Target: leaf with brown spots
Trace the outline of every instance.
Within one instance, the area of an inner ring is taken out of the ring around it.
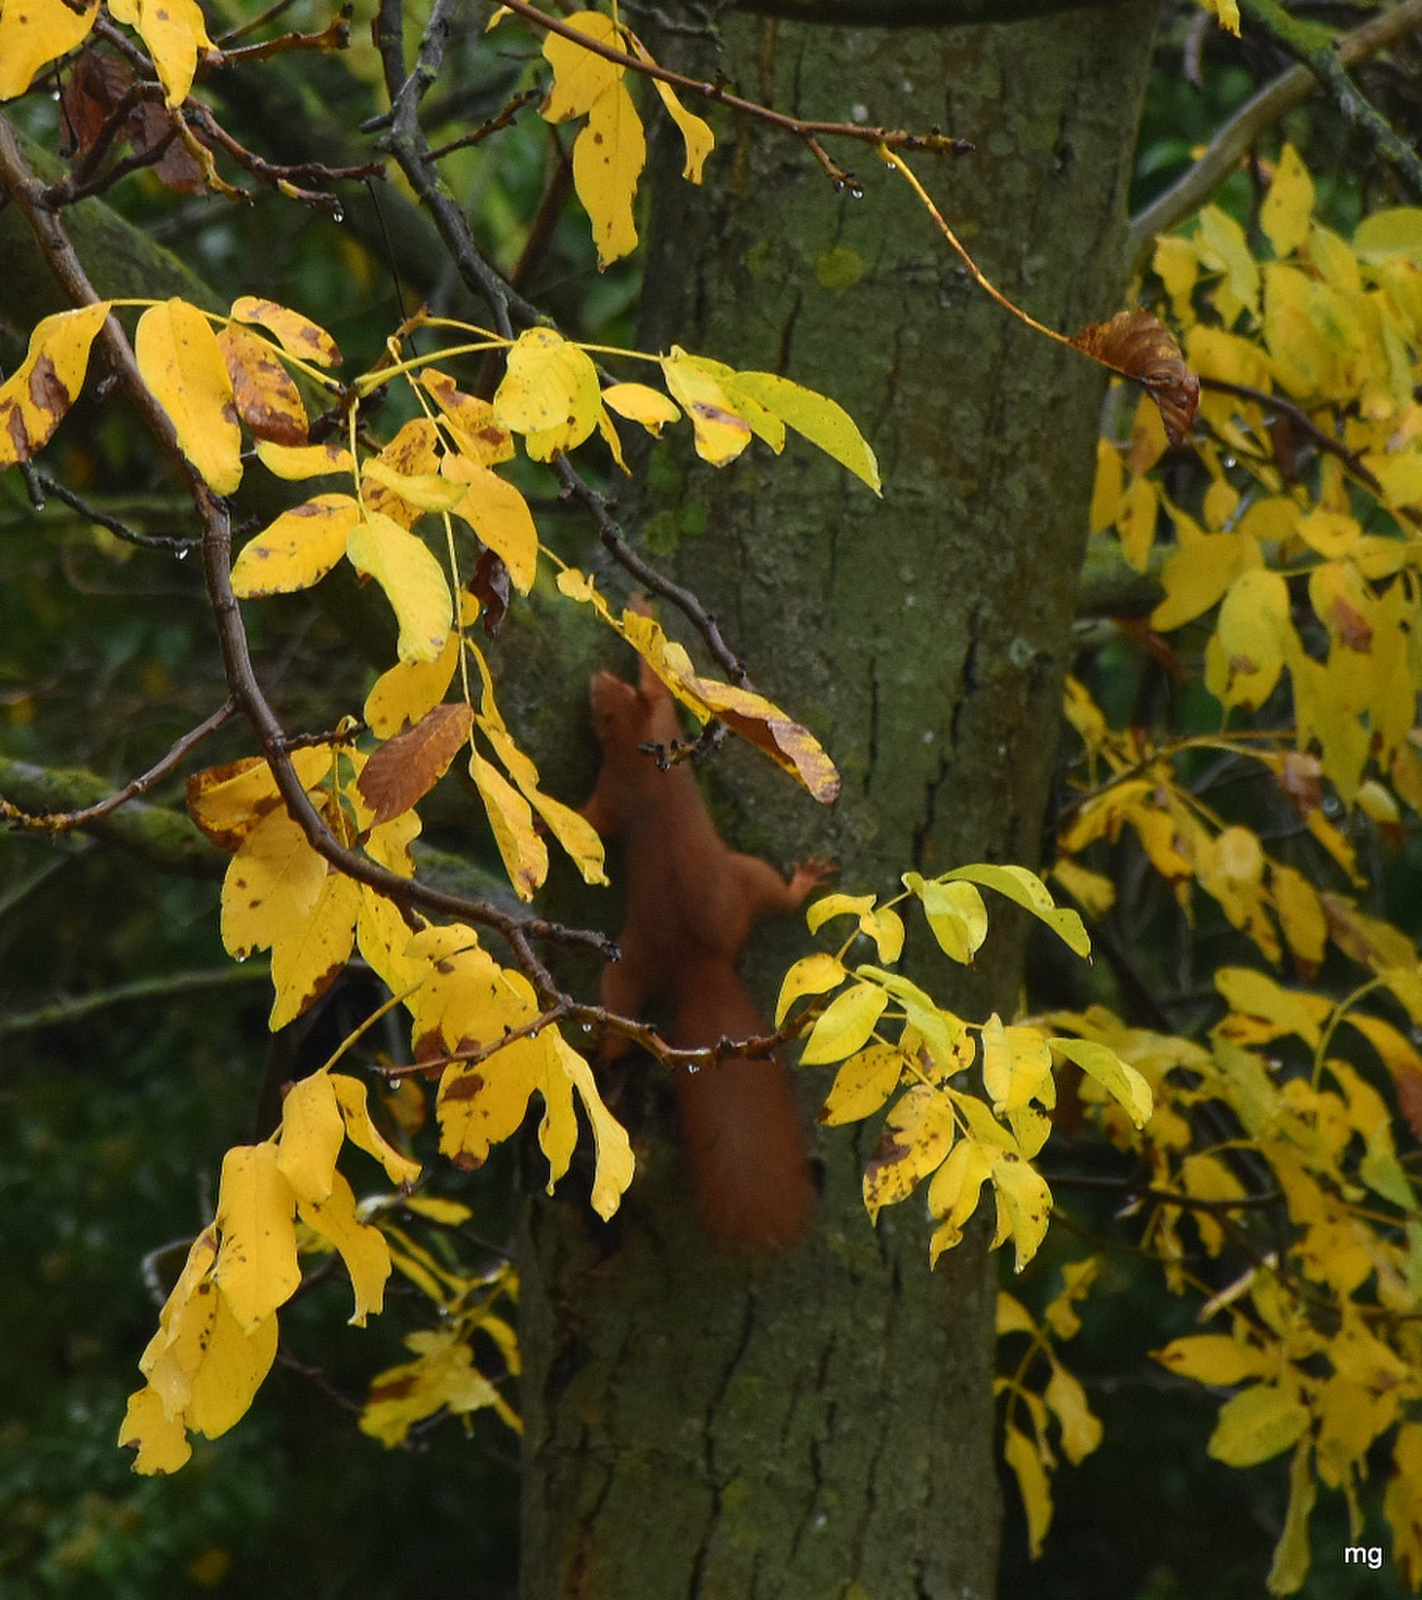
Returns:
[[[1146,386],[1157,403],[1170,444],[1178,446],[1187,436],[1199,405],[1200,379],[1187,365],[1177,341],[1155,316],[1141,308],[1120,312],[1106,322],[1089,325],[1070,338],[1071,345],[1098,362]]]
[[[374,824],[384,823],[412,809],[445,773],[454,757],[468,739],[473,723],[473,713],[467,704],[457,702],[438,705],[408,731],[389,740],[369,757],[356,784],[361,795],[372,810]]]
[[[289,447],[305,446],[308,438],[308,417],[297,387],[270,343],[244,328],[232,325],[221,330],[217,339],[232,382],[237,412],[254,438]]]
[[[276,337],[282,348],[295,357],[323,366],[334,366],[342,360],[338,346],[328,332],[303,315],[264,298],[244,296],[233,302],[232,315],[239,320],[256,323],[264,327]]]
[[[108,302],[100,302],[45,318],[34,328],[24,362],[0,387],[0,470],[31,458],[47,443],[82,387],[93,342],[108,313]]]

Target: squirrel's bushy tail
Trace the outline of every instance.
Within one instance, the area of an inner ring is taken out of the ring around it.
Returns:
[[[713,1241],[728,1252],[750,1256],[764,1255],[796,1245],[808,1230],[814,1205],[814,1189],[803,1126],[788,1070],[780,1060],[733,1057],[697,1071],[677,1070],[677,1087],[683,1143],[699,1215]],[[697,985],[695,1000],[687,999],[678,1018],[677,1044],[685,1048],[764,1033],[765,1027],[735,974],[728,969],[719,980]]]

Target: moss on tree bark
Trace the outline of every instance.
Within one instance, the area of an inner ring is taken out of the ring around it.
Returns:
[[[1093,468],[1101,374],[1012,320],[971,283],[898,177],[861,158],[865,199],[834,193],[801,147],[757,127],[724,124],[706,189],[680,184],[663,150],[649,256],[650,348],[676,343],[740,367],[777,370],[841,400],[871,438],[885,475],[882,503],[810,449],[792,443],[778,462],[759,449],[723,473],[688,458],[657,459],[642,523],[748,656],[756,684],[816,730],[842,768],[845,792],[826,814],[748,752],[728,752],[710,780],[736,842],[784,860],[819,849],[837,856],[845,888],[892,893],[903,870],[932,874],[973,859],[1036,861],[1048,795]],[[923,1207],[910,1201],[869,1228],[858,1192],[870,1135],[822,1134],[825,1192],[814,1240],[788,1259],[750,1271],[710,1256],[687,1215],[675,1152],[652,1140],[650,1170],[616,1227],[604,1231],[554,1205],[533,1205],[525,1296],[526,1600],[613,1595],[904,1599],[992,1593],[998,1521],[990,1386],[994,1271],[977,1236],[928,1273]],[[725,28],[726,59],[691,63],[802,116],[939,127],[975,141],[975,156],[914,162],[988,275],[1037,318],[1068,330],[1118,309],[1124,287],[1123,206],[1155,7],[1131,3],[997,28],[842,30],[739,18]],[[1022,930],[996,906],[997,929],[973,974],[945,973],[918,937],[909,966],[968,1016],[1015,1009],[1022,976]],[[749,965],[762,990],[804,944],[803,928],[764,934]]]

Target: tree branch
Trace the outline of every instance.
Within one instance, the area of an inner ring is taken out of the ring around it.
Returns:
[[[1381,157],[1390,164],[1414,198],[1422,198],[1422,163],[1415,149],[1401,137],[1350,79],[1336,49],[1336,36],[1327,28],[1295,18],[1276,0],[1239,0],[1242,12],[1285,51],[1306,67],[1330,94],[1345,117],[1365,134]]]
[[[1244,158],[1263,133],[1311,95],[1319,84],[1310,68],[1297,64],[1258,92],[1218,130],[1202,156],[1180,179],[1133,218],[1128,228],[1127,247],[1134,271],[1145,268],[1156,236],[1169,231],[1198,210]],[[1422,27],[1422,0],[1406,0],[1335,40],[1332,50],[1340,67],[1354,65]]]

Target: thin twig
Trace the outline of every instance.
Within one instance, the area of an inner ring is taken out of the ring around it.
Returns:
[[[135,981],[87,994],[54,1000],[29,1012],[0,1016],[0,1037],[72,1025],[113,1007],[138,1002],[143,1003],[180,997],[207,990],[233,988],[270,980],[270,966],[264,962],[250,962],[245,965],[232,964],[219,969],[173,973]]]
[[[91,523],[101,526],[118,538],[141,548],[160,550],[183,556],[200,546],[202,540],[192,537],[182,537],[140,533],[119,519],[100,510],[46,473],[34,471],[33,480],[46,493],[57,499]],[[36,509],[44,509],[42,500]]]
[[[20,814],[7,805],[4,815],[7,822],[28,830],[61,833],[89,825],[106,817],[128,802],[140,796],[176,768],[194,748],[238,713],[235,698],[230,698],[223,706],[177,740],[163,757],[150,769],[101,801],[82,809],[42,815]]]
[[[543,30],[563,37],[602,58],[694,96],[725,107],[810,142],[825,137],[846,138],[875,147],[882,145],[893,149],[939,153],[967,154],[975,150],[971,142],[933,131],[923,134],[848,123],[798,118],[734,94],[718,81],[698,80],[598,40],[524,0],[505,0],[507,8]]]
[[[1135,271],[1143,269],[1157,236],[1170,231],[1199,209],[1236,167],[1261,135],[1317,90],[1318,81],[1306,66],[1296,65],[1265,86],[1219,128],[1199,160],[1179,179],[1131,220],[1127,236],[1127,258]],[[1405,0],[1337,39],[1334,49],[1342,66],[1352,65],[1384,49],[1422,26],[1422,0]]]
[[[1422,199],[1422,161],[1413,147],[1403,139],[1350,78],[1338,54],[1336,36],[1325,27],[1294,17],[1275,0],[1238,0],[1244,14],[1286,52],[1308,69],[1333,99],[1344,117],[1367,137],[1381,158],[1389,164],[1415,199]]]

